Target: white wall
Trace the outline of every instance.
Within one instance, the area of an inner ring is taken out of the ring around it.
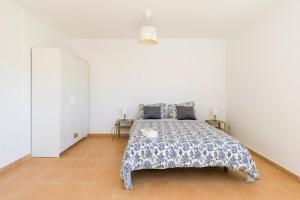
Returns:
[[[254,150],[300,176],[300,131],[299,127],[300,123],[300,94],[299,90],[300,86],[300,28],[299,24],[300,20],[300,1],[296,0],[281,1],[272,8],[262,17],[245,30],[237,34],[230,39],[228,45],[227,93],[227,120],[232,124],[232,134]]]
[[[95,133],[106,133],[110,132],[115,120],[121,117],[120,114],[122,107],[127,107],[129,112],[129,117],[134,117],[139,103],[154,103],[159,102],[174,103],[178,103],[190,100],[194,100],[197,106],[198,116],[202,119],[208,118],[209,108],[216,107],[220,109],[220,117],[224,119],[225,113],[225,58],[226,42],[222,39],[176,40],[160,40],[158,45],[154,46],[146,46],[138,44],[136,40],[100,39],[77,39],[72,41],[74,47],[83,57],[89,61],[90,65],[90,132]]]
[[[25,103],[25,95],[23,90],[25,82],[24,77],[25,71],[22,65],[22,40],[21,36],[23,35],[22,22],[22,14],[19,8],[10,3],[5,1],[0,1],[0,11],[1,15],[0,20],[1,29],[0,46],[0,90],[1,94],[0,103],[0,132],[1,136],[0,143],[0,167],[17,158],[28,153],[29,152],[29,148],[28,144],[24,144],[23,140],[28,140],[26,133],[26,121],[25,123],[26,116],[24,107]]]
[[[62,48],[68,51],[74,52],[70,46],[67,38],[61,34],[53,30],[31,15],[8,0],[2,0],[0,3],[0,31],[1,35],[0,40],[0,113],[0,168],[15,160],[25,155],[30,154],[31,150],[31,126],[30,115],[31,107],[30,92],[31,68],[30,51],[31,47],[57,47]]]

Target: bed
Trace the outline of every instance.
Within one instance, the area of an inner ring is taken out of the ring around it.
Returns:
[[[182,168],[190,167],[194,168],[211,167],[226,167],[232,170],[238,170],[247,174],[246,181],[251,182],[259,179],[259,173],[255,163],[246,147],[236,139],[202,121],[196,120],[180,120],[172,119],[146,120],[140,119],[135,121],[130,131],[130,136],[122,161],[120,174],[125,186],[126,191],[132,189],[132,182],[131,175],[134,170],[151,169]],[[139,130],[146,127],[158,131],[158,138],[150,138],[143,136]]]

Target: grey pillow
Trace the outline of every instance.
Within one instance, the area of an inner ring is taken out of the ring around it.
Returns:
[[[161,115],[161,119],[169,118],[168,117],[168,115],[166,105],[165,103],[158,103],[154,104],[140,104],[138,109],[137,118],[139,119],[143,119],[144,117],[143,118],[144,114],[143,111],[144,111],[143,107],[146,106],[158,106],[160,107]]]
[[[143,114],[144,112],[143,119],[161,119],[161,107],[159,106],[144,106],[143,109]]]
[[[168,113],[169,117],[173,119],[177,119],[177,113],[176,106],[190,106],[195,107],[195,103],[192,101],[188,101],[190,102],[186,102],[178,104],[169,104],[168,107]],[[194,113],[196,113],[195,110],[194,108]]]
[[[176,116],[178,120],[196,120],[196,119],[193,106],[176,106],[177,114],[177,116]]]

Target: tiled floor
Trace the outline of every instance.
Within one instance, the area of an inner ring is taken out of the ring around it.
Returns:
[[[224,173],[222,169],[215,168],[193,169],[147,170],[134,173],[133,178],[133,190],[129,191],[125,191],[122,182],[119,177],[120,165],[127,138],[120,138],[114,141],[109,137],[97,137],[84,140],[69,150],[59,159],[41,158],[34,158],[15,168],[5,173],[0,175],[0,199],[24,199],[33,200],[37,199],[44,200],[50,199],[55,200],[65,199],[66,200],[76,199],[81,200],[124,199],[128,199],[132,200],[137,199],[166,199],[170,200],[177,199],[199,199],[208,200],[212,199],[253,200],[259,199],[282,200],[290,200],[288,199],[300,200],[300,183],[269,165],[260,159],[255,158],[261,175],[261,180],[251,184],[245,184],[243,174],[235,172]]]

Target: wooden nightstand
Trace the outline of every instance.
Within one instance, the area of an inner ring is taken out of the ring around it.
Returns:
[[[116,136],[120,136],[121,129],[130,129],[133,124],[134,120],[132,119],[118,119],[115,124],[116,134]]]
[[[218,129],[222,131],[226,132],[226,123],[224,121],[220,120],[210,119],[212,120],[205,120],[205,122],[212,126],[213,126]]]

